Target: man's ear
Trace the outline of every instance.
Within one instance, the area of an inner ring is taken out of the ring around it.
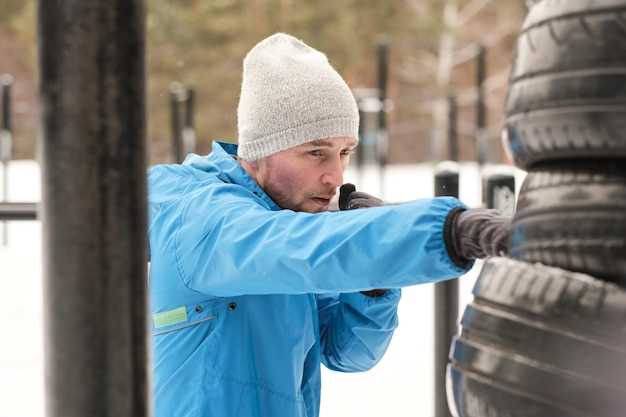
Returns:
[[[259,164],[258,160],[253,160],[255,161],[246,161],[246,162],[250,167],[250,168],[254,173],[258,172],[259,168]]]

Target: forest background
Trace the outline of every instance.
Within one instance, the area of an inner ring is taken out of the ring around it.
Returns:
[[[458,126],[461,160],[475,160],[477,156],[476,105],[476,61],[473,56],[475,45],[480,44],[486,48],[486,80],[483,86],[486,96],[487,128],[484,132],[490,150],[489,157],[493,162],[502,162],[505,157],[499,145],[508,75],[518,33],[527,10],[525,0],[334,0],[330,1],[312,0],[147,0],[147,95],[149,160],[151,164],[173,161],[170,127],[169,88],[172,82],[179,82],[196,90],[195,123],[198,154],[208,153],[213,139],[223,139],[236,142],[236,110],[241,82],[242,60],[246,52],[260,40],[276,32],[288,32],[327,54],[330,61],[352,88],[376,88],[376,44],[386,38],[390,46],[388,93],[389,163],[405,163],[446,159],[447,97],[454,94],[459,104]],[[36,1],[30,0],[1,0],[0,5],[0,74],[8,73],[14,77],[13,98],[14,159],[31,159],[35,157],[38,130]]]

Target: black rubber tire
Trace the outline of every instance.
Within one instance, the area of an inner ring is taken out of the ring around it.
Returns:
[[[516,164],[526,170],[541,161],[586,158],[626,158],[626,0],[544,0],[532,7],[519,36],[507,97],[505,141]]]
[[[626,290],[589,276],[538,264],[531,264],[505,258],[493,258],[486,262],[473,291],[475,297],[464,313],[461,333],[453,342],[448,369],[448,399],[456,417],[623,417],[626,402]]]
[[[587,273],[597,278],[607,280],[626,287],[626,169],[619,164],[581,163],[544,168],[528,174],[521,188],[514,218],[510,253],[511,257],[529,262],[537,262],[573,271]]]

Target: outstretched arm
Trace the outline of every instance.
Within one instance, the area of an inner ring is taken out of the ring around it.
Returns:
[[[175,230],[161,235],[168,242],[157,242],[162,246],[174,247],[176,256],[177,270],[185,283],[192,289],[215,296],[228,296],[250,294],[286,294],[354,292],[382,288],[395,288],[457,277],[465,272],[472,264],[457,265],[450,258],[444,240],[444,226],[449,213],[462,204],[457,200],[449,197],[420,200],[395,206],[375,207],[370,209],[313,214],[281,210],[269,210],[245,188],[229,184],[225,184],[194,195],[170,217],[177,220],[168,224]]]

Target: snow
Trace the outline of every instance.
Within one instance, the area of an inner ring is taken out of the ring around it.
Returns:
[[[321,417],[347,416],[370,417],[388,415],[396,417],[433,416],[433,363],[434,325],[433,284],[405,288],[399,308],[400,324],[385,356],[375,368],[365,373],[345,374],[326,370],[323,366]],[[42,272],[41,259],[41,226],[39,222],[12,222],[8,224],[9,247],[0,246],[0,327],[3,335],[0,347],[0,417],[44,417]],[[383,197],[388,202],[398,202],[433,196],[433,164],[387,166],[384,178],[384,190],[380,186],[380,175],[377,167],[367,167],[362,174],[351,168],[346,172],[345,181],[355,183],[357,188]],[[40,199],[39,166],[33,161],[12,161],[9,170],[9,201],[34,202]],[[475,163],[461,163],[460,198],[471,207],[480,206],[480,170]],[[471,298],[471,289],[481,267],[479,262],[469,273],[460,279],[460,314]],[[523,171],[515,170],[518,187],[524,175]]]
[[[4,248],[0,242],[0,327],[2,331],[2,340],[0,344],[0,417],[39,417],[44,415],[43,356],[43,307],[41,269],[41,228],[39,222],[10,222],[8,226],[9,246]],[[9,201],[33,202],[40,200],[39,177],[39,169],[35,161],[14,161],[9,166],[9,179],[8,196]]]

